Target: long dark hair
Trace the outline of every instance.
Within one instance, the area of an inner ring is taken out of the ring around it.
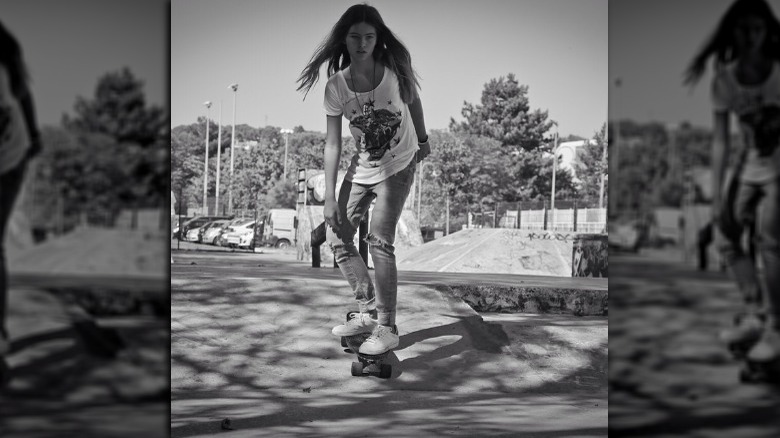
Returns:
[[[696,55],[686,71],[684,82],[688,85],[693,85],[699,81],[704,73],[708,60],[714,56],[716,65],[721,65],[736,60],[740,55],[734,36],[734,30],[739,19],[749,15],[760,17],[765,21],[767,32],[762,52],[771,59],[780,60],[780,23],[766,0],[738,0],[731,5],[722,18],[715,31],[704,46]]]
[[[12,91],[16,97],[20,97],[26,88],[26,83],[28,79],[28,75],[26,67],[23,60],[21,47],[16,39],[0,21],[0,62],[8,71],[10,75]]]
[[[404,45],[385,24],[377,9],[366,4],[359,4],[351,7],[345,12],[334,26],[330,33],[315,51],[307,65],[302,72],[298,80],[300,84],[297,91],[305,90],[304,100],[309,90],[315,85],[319,78],[319,70],[322,64],[328,63],[327,73],[329,78],[338,71],[343,70],[351,64],[351,60],[345,44],[345,39],[350,27],[359,23],[366,23],[374,27],[377,33],[376,43],[373,53],[374,61],[380,61],[394,73],[398,79],[401,97],[406,104],[412,103],[416,99],[419,86],[418,76],[412,66],[411,57],[409,52]]]

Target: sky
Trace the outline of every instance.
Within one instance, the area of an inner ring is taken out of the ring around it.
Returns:
[[[463,102],[479,103],[484,83],[513,72],[521,85],[528,85],[531,109],[549,110],[549,117],[558,122],[560,135],[592,136],[607,119],[608,84],[607,31],[607,0],[376,0],[367,2],[378,9],[388,27],[402,40],[411,53],[413,65],[421,77],[421,95],[427,129],[447,129],[451,116],[460,122]],[[314,51],[346,9],[358,2],[335,0],[173,0],[171,22],[171,126],[195,123],[199,117],[208,115],[204,101],[214,102],[208,114],[217,123],[221,119],[223,125],[233,124],[233,98],[236,106],[235,122],[256,127],[269,125],[287,129],[302,125],[306,130],[325,132],[326,118],[322,107],[327,68],[322,66],[320,81],[303,101],[303,94],[296,91],[296,81]],[[238,82],[239,88],[235,96],[228,86]]]
[[[657,121],[669,125],[675,125],[686,121],[700,127],[712,127],[710,88],[712,77],[711,67],[695,88],[690,89],[682,83],[684,70],[715,29],[721,17],[734,0],[618,0],[609,1],[609,73],[610,79],[609,98],[610,118],[631,119],[641,122]],[[768,0],[776,16],[780,13],[780,0]],[[622,83],[619,87],[614,84],[619,77]]]
[[[93,98],[99,77],[129,67],[135,77],[143,81],[147,104],[167,107],[169,92],[169,1],[162,0],[0,0],[0,19],[21,44],[32,82],[31,88],[35,101],[38,120],[40,125],[59,125],[64,113],[73,114],[73,108],[77,97]]]

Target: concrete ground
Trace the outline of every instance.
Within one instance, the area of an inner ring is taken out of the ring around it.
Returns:
[[[350,365],[354,358],[330,332],[355,305],[346,282],[334,268],[313,268],[290,253],[212,253],[174,250],[171,271],[171,437],[209,436],[221,432],[221,422],[229,417],[235,437],[380,436],[517,436],[544,437],[607,436],[607,318],[541,314],[479,314],[463,303],[433,286],[489,280],[489,275],[422,273],[400,273],[398,316],[401,344],[388,358],[394,372],[389,380],[350,376]],[[535,282],[536,277],[502,276],[494,281],[510,284]],[[575,286],[580,279],[539,277],[538,283],[554,285],[557,280]]]
[[[8,326],[12,341],[12,351],[6,359],[11,368],[11,380],[0,392],[0,435],[5,438],[78,436],[83,437],[166,437],[168,432],[168,402],[159,394],[167,385],[168,327],[157,320],[114,320],[113,325],[128,346],[114,359],[102,358],[91,354],[71,325],[78,315],[51,293],[34,288],[12,287],[9,294]]]
[[[111,329],[126,346],[113,359],[95,353],[96,342],[76,328],[75,322],[93,318],[72,298],[78,295],[104,303],[121,303],[131,294],[166,301],[168,292],[168,251],[160,233],[117,229],[83,228],[36,245],[12,245],[8,252],[10,276],[7,322],[11,340],[11,350],[7,358],[11,379],[0,392],[0,437],[167,437],[169,430],[169,403],[167,395],[169,364],[169,322],[149,312],[129,312],[121,317],[112,316],[97,320],[100,327]]]
[[[672,251],[646,251],[639,255],[611,255],[610,302],[609,425],[609,436],[725,437],[780,437],[780,396],[776,387],[760,384],[741,384],[739,380],[740,363],[733,359],[718,338],[718,332],[731,325],[734,314],[739,310],[741,298],[732,281],[725,274],[695,271],[695,267],[682,263],[682,254]]]

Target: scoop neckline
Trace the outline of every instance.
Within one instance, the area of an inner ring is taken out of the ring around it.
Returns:
[[[346,77],[344,76],[344,72],[346,69],[340,71],[342,79],[349,92],[360,94],[364,94],[369,93],[378,89],[384,82],[387,75],[387,68],[382,64],[383,71],[382,72],[382,78],[378,84],[373,89],[366,91],[362,92],[358,92],[350,89],[349,84],[346,80]],[[346,68],[351,69],[351,65]]]
[[[779,61],[773,61],[770,72],[767,76],[762,82],[755,84],[745,84],[740,81],[737,75],[737,65],[736,61],[733,65],[733,77],[736,84],[740,87],[747,89],[755,89],[760,88],[764,86],[769,83],[777,73]]]

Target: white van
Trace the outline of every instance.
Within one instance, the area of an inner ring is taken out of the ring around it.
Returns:
[[[263,228],[263,244],[273,246],[279,248],[285,248],[294,244],[296,240],[296,231],[297,225],[296,214],[296,210],[292,209],[271,209],[266,215]]]

